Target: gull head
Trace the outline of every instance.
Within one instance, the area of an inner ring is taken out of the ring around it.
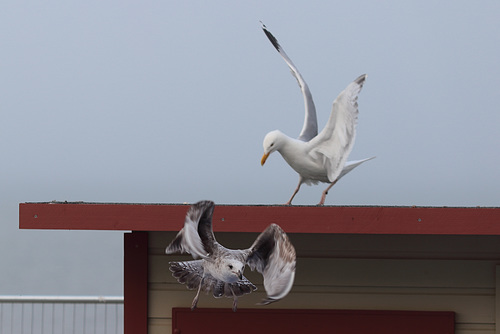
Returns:
[[[231,283],[237,282],[237,281],[242,279],[245,264],[235,259],[225,259],[222,263],[223,281]]]
[[[265,165],[264,164],[271,153],[281,148],[283,135],[280,130],[275,130],[270,132],[264,137],[263,144],[264,154],[261,160],[261,165]]]

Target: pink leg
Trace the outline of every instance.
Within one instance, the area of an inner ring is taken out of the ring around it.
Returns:
[[[318,206],[323,206],[327,195],[329,190],[330,190],[337,181],[336,179],[334,182],[333,182],[323,191],[321,199],[319,203],[318,202]]]
[[[199,296],[203,282],[203,278],[204,279],[203,277],[200,282],[198,290],[196,295],[192,302],[191,309],[192,310],[194,310],[197,306],[198,301],[199,297]]]
[[[293,199],[298,192],[302,183],[302,179],[300,179],[298,184],[294,192],[288,202],[283,205],[291,205],[291,203]]]
[[[233,303],[232,308],[233,312],[236,312],[237,310],[237,306],[238,298],[235,294],[232,288],[230,286],[230,289],[233,295]]]

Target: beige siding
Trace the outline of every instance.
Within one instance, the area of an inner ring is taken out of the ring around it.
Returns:
[[[495,246],[487,246],[476,259],[458,259],[450,248],[457,246],[451,243],[449,250],[438,244],[426,244],[425,251],[419,254],[418,246],[408,251],[413,256],[402,260],[395,245],[379,245],[376,236],[363,245],[359,245],[358,249],[363,249],[363,254],[351,249],[342,251],[331,245],[335,243],[348,245],[347,236],[331,236],[331,240],[324,239],[324,257],[310,257],[310,249],[319,249],[321,245],[307,243],[311,235],[295,236],[291,238],[297,246],[298,258],[295,284],[290,294],[284,300],[264,307],[270,308],[345,309],[441,311],[456,311],[457,334],[495,333],[496,303],[500,303],[496,295],[496,275]],[[167,256],[162,252],[176,233],[150,232],[149,281],[149,333],[171,333],[171,307],[189,307],[195,294],[176,282],[168,270],[168,261],[190,258],[186,256]],[[254,305],[265,295],[260,274],[247,270],[244,275],[259,287],[257,292],[239,299],[239,308],[263,307]],[[231,247],[243,248],[250,245],[256,235],[233,235],[226,233],[218,237],[222,244],[237,243]],[[211,296],[201,295],[198,307],[231,308],[231,299],[216,299]],[[385,258],[359,258],[353,255],[369,257],[370,249],[382,250]],[[440,249],[434,253],[435,259],[428,259],[428,249]],[[399,248],[409,248],[406,243]]]

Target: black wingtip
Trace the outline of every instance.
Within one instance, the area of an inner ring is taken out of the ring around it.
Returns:
[[[367,74],[364,74],[360,76],[353,81],[361,86],[363,86],[363,85],[367,77]]]
[[[267,28],[264,23],[263,24],[261,20],[260,22],[263,30],[266,35],[275,48],[279,51],[280,51],[281,47],[277,40]]]

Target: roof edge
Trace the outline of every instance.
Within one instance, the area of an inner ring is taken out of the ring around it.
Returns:
[[[224,232],[260,232],[272,223],[278,224],[288,233],[388,234],[500,235],[500,208],[466,207],[434,207],[364,206],[308,206],[242,205],[218,204],[215,208],[213,222],[215,231]],[[19,203],[19,228],[24,229],[97,230],[148,231],[179,231],[182,227],[189,204],[140,203],[53,202]]]

